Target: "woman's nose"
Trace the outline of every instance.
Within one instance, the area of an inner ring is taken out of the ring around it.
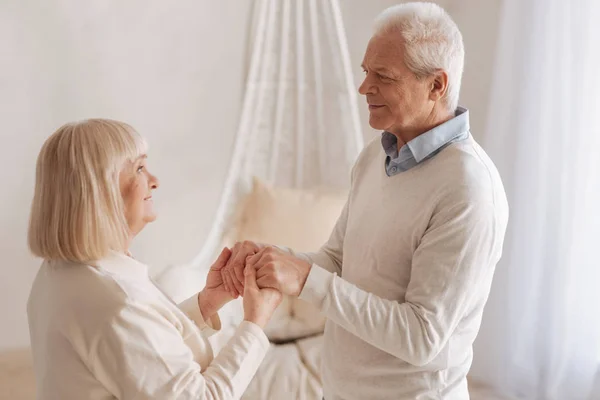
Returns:
[[[151,189],[156,189],[160,186],[160,182],[156,176],[152,175],[151,176],[151,181],[150,179]]]

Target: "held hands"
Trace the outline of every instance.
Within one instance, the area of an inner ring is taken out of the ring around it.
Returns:
[[[250,241],[245,241],[234,246],[230,260],[222,270],[224,285],[234,298],[243,293],[244,272],[245,266],[253,266],[257,273],[257,285],[262,288],[268,287],[276,289],[287,295],[298,296],[304,285],[311,268],[311,264],[292,255],[270,246],[259,245]]]
[[[208,319],[218,311],[223,306],[228,302],[237,297],[238,296],[232,296],[230,292],[227,291],[222,279],[222,270],[230,259],[232,254],[231,250],[225,247],[215,262],[211,267],[208,274],[205,288],[198,294],[198,301],[201,312],[205,320]]]
[[[246,268],[256,269],[257,283],[259,287],[276,289],[284,294],[292,296],[299,296],[305,284],[311,268],[311,264],[290,254],[272,247],[265,247],[254,255],[249,257],[246,262]]]
[[[278,307],[282,300],[282,293],[276,289],[268,288],[261,288],[257,285],[255,269],[251,267],[246,267],[244,271],[245,275],[245,281],[243,297],[244,320],[254,323],[262,328],[266,326],[276,308]]]
[[[244,285],[245,279],[244,274],[244,270],[247,258],[257,253],[261,250],[262,247],[251,241],[237,242],[232,251],[232,255],[226,266],[221,270],[222,278],[226,289],[234,299],[235,298],[244,293]]]
[[[244,308],[245,320],[250,321],[264,327],[281,301],[282,294],[297,296],[301,293],[311,268],[309,263],[292,255],[269,246],[260,246],[252,242],[237,243],[232,250],[224,248],[220,256],[210,269],[205,289],[198,296],[201,311],[205,319],[209,318],[228,302],[240,295],[244,297]]]

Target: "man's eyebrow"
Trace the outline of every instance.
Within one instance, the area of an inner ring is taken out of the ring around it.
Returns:
[[[373,68],[373,69],[378,72],[383,72],[391,74],[393,74],[393,71],[388,68],[382,67],[377,67],[377,66]]]
[[[371,68],[373,71],[378,72],[382,72],[390,74],[393,74],[393,72],[387,68],[383,67],[373,66],[375,67]],[[361,68],[364,70],[366,70],[365,63],[361,64]]]

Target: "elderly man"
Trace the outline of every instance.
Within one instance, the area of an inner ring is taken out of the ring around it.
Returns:
[[[351,173],[351,188],[346,205],[327,243],[316,253],[296,254],[292,251],[249,243],[237,244],[235,254],[223,274],[233,292],[243,281],[243,266],[256,268],[259,286],[275,288],[317,305],[327,317],[322,358],[322,378],[325,399],[468,399],[467,376],[472,360],[472,346],[477,334],[497,263],[500,257],[508,218],[508,205],[499,174],[492,162],[470,134],[468,110],[457,106],[464,60],[462,36],[455,24],[443,9],[430,3],[407,3],[387,9],[378,17],[375,33],[368,44],[362,65],[366,77],[359,90],[368,103],[371,127],[384,131],[380,140],[374,140],[362,151]]]

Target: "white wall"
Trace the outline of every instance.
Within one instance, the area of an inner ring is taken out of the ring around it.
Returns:
[[[109,117],[130,122],[150,141],[150,165],[163,184],[154,198],[161,217],[141,235],[134,249],[136,256],[158,270],[168,264],[188,261],[195,255],[207,233],[228,163],[240,107],[245,59],[245,43],[251,7],[250,0],[182,0],[178,1],[56,0],[43,2],[31,0],[3,0],[0,4],[0,112],[0,184],[0,251],[5,255],[0,265],[0,349],[26,345],[28,337],[25,309],[28,292],[39,262],[29,255],[26,246],[26,227],[33,187],[35,159],[44,139],[64,122],[89,117]],[[501,0],[445,0],[445,4],[464,32],[467,56],[462,103],[472,108],[472,124],[477,136],[484,126],[491,62],[492,46],[495,41],[495,10]],[[371,30],[371,21],[378,12],[398,1],[386,0],[341,0],[357,86],[363,76],[359,67]],[[377,134],[368,127],[365,108],[361,102],[365,139]]]
[[[485,132],[488,113],[489,95],[494,64],[498,23],[502,0],[450,0],[446,8],[453,17],[462,32],[465,48],[465,66],[461,90],[460,103],[470,109],[471,131],[476,139],[481,140]]]

